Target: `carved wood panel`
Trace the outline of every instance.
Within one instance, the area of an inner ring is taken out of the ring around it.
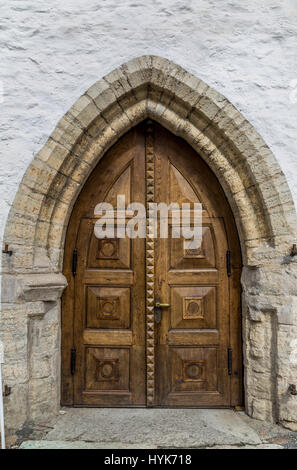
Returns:
[[[86,324],[87,328],[103,328],[107,329],[124,328],[130,328],[131,322],[130,288],[126,287],[92,286],[86,286],[86,293],[85,297],[86,301]]]
[[[180,238],[172,238],[169,240],[170,246],[170,258],[171,268],[174,269],[213,268],[216,264],[213,227],[210,225],[204,225],[202,229],[202,238],[201,245],[197,248],[186,248],[184,244],[185,239],[181,236]]]
[[[175,398],[171,395],[177,392],[185,392],[198,393],[202,391],[205,392],[213,392],[218,391],[217,362],[217,349],[214,347],[200,348],[202,347],[190,348],[177,347],[171,349],[171,387],[169,400],[173,400]]]
[[[85,390],[101,392],[115,391],[120,390],[129,392],[129,357],[130,353],[128,348],[104,348],[86,347],[86,356],[85,371],[86,377]]]
[[[87,263],[89,268],[107,268],[117,269],[130,268],[131,264],[131,240],[127,238],[109,238],[97,239],[93,231],[90,234],[90,239],[88,245],[88,259]]]
[[[170,290],[171,292],[171,317],[170,328],[177,329],[200,329],[204,328],[208,329],[217,327],[217,294],[215,286],[172,286]]]

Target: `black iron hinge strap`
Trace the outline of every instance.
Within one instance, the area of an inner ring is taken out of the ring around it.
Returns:
[[[76,275],[77,265],[77,249],[74,249],[73,253],[72,266],[72,273],[74,277]]]
[[[230,277],[231,275],[231,253],[228,249],[226,252],[226,260],[227,276]]]
[[[228,375],[232,375],[232,348],[228,348]]]
[[[70,366],[71,374],[73,375],[75,374],[76,360],[76,350],[77,349],[73,348],[71,350],[71,357]]]

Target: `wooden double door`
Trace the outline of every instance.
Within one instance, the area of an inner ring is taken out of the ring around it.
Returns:
[[[240,305],[240,286],[241,258],[238,237],[232,213],[220,184],[203,160],[181,139],[174,136],[156,123],[146,121],[124,136],[111,148],[93,171],[74,206],[67,233],[65,247],[64,272],[68,282],[62,304],[62,405],[113,407],[134,406],[195,407],[225,407],[242,404],[242,383]],[[185,248],[184,237],[173,238],[172,234],[176,220],[170,212],[168,219],[168,238],[153,237],[147,221],[140,218],[139,223],[145,225],[146,238],[134,237],[130,234],[136,227],[132,214],[125,214],[117,205],[119,195],[125,196],[126,206],[132,202],[141,203],[147,208],[150,202],[187,204],[202,203],[202,244],[197,248]],[[108,211],[109,216],[115,220],[115,231],[107,238],[97,238],[94,231],[98,218],[95,208],[100,201],[111,204],[115,212]],[[123,230],[131,235],[123,236]]]

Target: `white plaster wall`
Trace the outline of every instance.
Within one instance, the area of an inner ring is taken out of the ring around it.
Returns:
[[[60,118],[83,92],[102,76],[129,59],[145,54],[154,54],[169,58],[208,83],[226,96],[258,130],[275,154],[286,175],[296,203],[297,195],[297,0],[92,0],[52,0],[45,2],[38,0],[2,0],[0,7],[0,84],[3,89],[0,118],[0,195],[0,237],[10,207],[21,179],[29,163],[42,146]]]

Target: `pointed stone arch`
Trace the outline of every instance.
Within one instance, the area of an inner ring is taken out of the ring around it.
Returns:
[[[200,154],[219,179],[232,208],[240,236],[244,264],[243,279],[243,334],[245,357],[246,408],[249,414],[259,418],[281,421],[291,426],[297,419],[296,405],[288,391],[297,367],[289,363],[292,352],[292,339],[297,338],[296,301],[294,282],[296,278],[296,263],[290,256],[290,248],[296,236],[296,211],[286,180],[273,154],[254,128],[226,98],[205,83],[170,61],[156,56],[144,56],[126,63],[97,82],[82,95],[59,122],[44,146],[31,162],[20,185],[7,221],[4,240],[14,252],[11,258],[3,257],[4,274],[2,302],[9,313],[18,306],[33,336],[36,327],[40,331],[48,326],[50,312],[54,311],[57,319],[59,314],[59,299],[66,283],[62,273],[64,239],[68,222],[73,206],[84,183],[103,155],[124,133],[143,120],[149,117],[184,139]],[[29,351],[35,339],[31,336],[24,340],[28,351],[19,365],[26,371],[22,381],[15,381],[15,385],[26,398],[26,413],[19,414],[17,424],[30,419],[37,419],[45,404],[34,404],[34,398],[45,382],[49,383],[54,406],[44,397],[49,415],[58,407],[57,373],[52,364],[46,377],[37,379],[32,372],[38,351]],[[20,339],[27,334],[19,324],[17,331]],[[13,415],[13,396],[7,406]],[[56,345],[58,331],[54,332],[51,340]],[[254,372],[255,364],[261,371],[261,377]],[[57,363],[59,354],[55,349]]]

